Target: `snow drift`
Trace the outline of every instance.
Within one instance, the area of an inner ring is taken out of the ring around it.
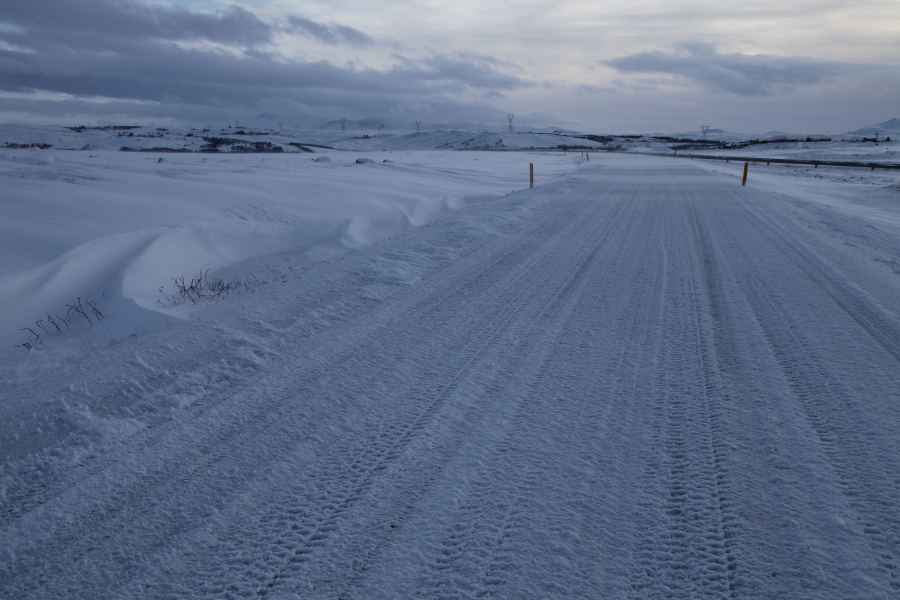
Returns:
[[[82,300],[95,302],[104,315],[103,335],[119,337],[165,325],[167,317],[184,317],[195,305],[165,306],[175,278],[216,271],[260,257],[288,253],[295,266],[306,260],[366,244],[435,219],[446,212],[527,186],[528,162],[538,162],[538,174],[546,180],[569,170],[578,162],[574,156],[433,152],[381,153],[360,157],[360,153],[233,155],[169,154],[163,163],[157,153],[74,152],[18,148],[0,155],[0,175],[4,180],[0,201],[5,218],[0,226],[0,302],[5,308],[0,319],[0,353],[8,354],[15,345],[29,342],[28,326],[41,334],[37,319],[66,320],[67,306]],[[250,277],[237,268],[229,276]]]

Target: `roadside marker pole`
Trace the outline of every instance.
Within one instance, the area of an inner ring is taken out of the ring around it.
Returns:
[[[533,163],[530,163],[530,188],[534,188],[534,167]]]
[[[749,162],[745,162],[743,171],[742,186],[745,186],[747,181],[748,172],[749,166]]]

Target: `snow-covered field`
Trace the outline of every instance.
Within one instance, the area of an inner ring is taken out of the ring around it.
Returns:
[[[45,336],[46,347],[3,349],[0,392],[0,592],[2,598],[865,598],[894,598],[900,592],[900,178],[895,172],[754,165],[747,187],[740,187],[740,164],[619,154],[424,151],[327,151],[299,154],[157,154],[10,150],[1,161],[3,335],[19,344],[19,328],[81,296],[95,299],[105,318],[90,326],[76,313],[71,332]],[[208,268],[211,275],[247,284],[224,300],[162,306],[171,278]],[[528,163],[535,163],[538,186],[527,190]]]
[[[27,343],[42,347],[23,327],[32,327],[46,345],[60,351],[82,352],[107,340],[166,326],[166,317],[182,316],[198,306],[189,301],[177,306],[163,306],[175,291],[172,279],[183,276],[189,280],[209,268],[214,276],[273,279],[303,267],[310,258],[343,252],[433,220],[444,213],[529,186],[529,163],[535,164],[538,181],[549,181],[578,166],[580,155],[429,152],[406,151],[369,153],[326,151],[296,154],[152,154],[103,151],[80,152],[17,149],[0,152],[0,209],[5,217],[0,224],[0,305],[7,307],[0,316],[0,356],[9,357],[13,345]],[[57,333],[49,318],[61,324],[78,297],[94,302],[105,317],[99,330],[73,312],[79,335],[49,336],[35,320]],[[254,258],[286,254],[275,271],[267,265],[233,274],[226,268]],[[0,367],[0,375],[7,380],[15,377]]]

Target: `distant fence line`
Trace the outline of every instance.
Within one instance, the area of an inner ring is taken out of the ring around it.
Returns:
[[[766,163],[806,165],[819,166],[831,166],[878,169],[900,169],[900,164],[890,164],[870,162],[837,161],[815,160],[801,160],[773,158],[727,156],[700,155],[696,154],[676,154],[674,158],[683,158],[726,161]],[[535,151],[548,152],[564,152],[568,151],[601,153],[601,152],[648,156],[672,157],[674,154],[655,152],[645,152],[637,153],[622,149],[611,149],[599,147],[588,149],[579,147],[557,148],[545,147],[547,148],[465,148],[453,149],[459,151],[523,152]]]
[[[900,169],[900,164],[891,164],[868,162],[836,161],[816,160],[796,160],[792,159],[727,156],[699,155],[695,154],[676,154],[673,155],[677,158],[685,158],[711,160],[722,160],[726,161],[766,163],[807,165],[820,166],[831,166],[878,169]],[[639,153],[641,154],[670,157],[673,154],[653,153]]]

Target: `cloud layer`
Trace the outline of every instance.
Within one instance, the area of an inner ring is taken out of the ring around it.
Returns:
[[[323,45],[370,49],[379,45],[372,37],[347,25],[319,23],[293,14],[280,23],[266,23],[242,7],[232,6],[215,13],[197,13],[185,9],[145,5],[134,0],[34,0],[0,4],[0,91],[19,94],[48,93],[85,100],[97,98],[167,104],[169,112],[207,106],[212,114],[257,113],[268,107],[352,116],[409,113],[410,120],[438,107],[450,118],[471,114],[473,108],[485,115],[496,111],[486,104],[472,104],[487,93],[528,87],[532,83],[511,72],[515,67],[484,56],[427,52],[412,56],[394,56],[390,65],[380,69],[340,65],[324,60],[290,59],[277,52],[274,42],[282,36],[297,36]]]
[[[610,131],[683,130],[716,115],[720,127],[752,131],[787,130],[802,122],[804,131],[854,129],[866,123],[895,117],[900,65],[886,49],[900,42],[895,24],[900,22],[888,0],[865,0],[822,7],[809,0],[790,5],[764,0],[746,6],[702,0],[679,8],[660,0],[612,4],[562,0],[518,0],[500,5],[443,0],[416,3],[309,0],[302,4],[305,14],[290,13],[292,2],[257,0],[0,0],[0,121],[71,123],[80,119],[222,123],[269,113],[288,123],[375,117],[406,121],[506,123],[505,114],[517,114],[516,122]],[[335,14],[342,14],[348,22],[333,22]]]
[[[376,42],[369,36],[351,27],[337,24],[329,25],[318,23],[306,18],[295,16],[288,16],[287,25],[284,30],[289,32],[296,33],[325,44],[334,45],[347,44],[363,48],[375,46]]]
[[[2,32],[4,38],[28,47],[44,47],[52,41],[76,49],[100,48],[127,43],[152,40],[185,41],[202,40],[221,44],[251,47],[271,42],[274,29],[247,10],[233,5],[213,14],[196,13],[180,8],[150,6],[131,0],[81,0],[74,2],[67,0],[30,0],[26,2],[6,2],[0,5],[0,22],[20,27],[20,32]]]
[[[673,52],[653,51],[641,52],[612,59],[604,63],[623,73],[637,73],[674,75],[710,88],[743,96],[758,97],[769,96],[780,88],[815,85],[847,71],[846,65],[835,62],[819,61],[802,57],[785,57],[760,54],[719,53],[713,45],[696,42],[679,43]]]

